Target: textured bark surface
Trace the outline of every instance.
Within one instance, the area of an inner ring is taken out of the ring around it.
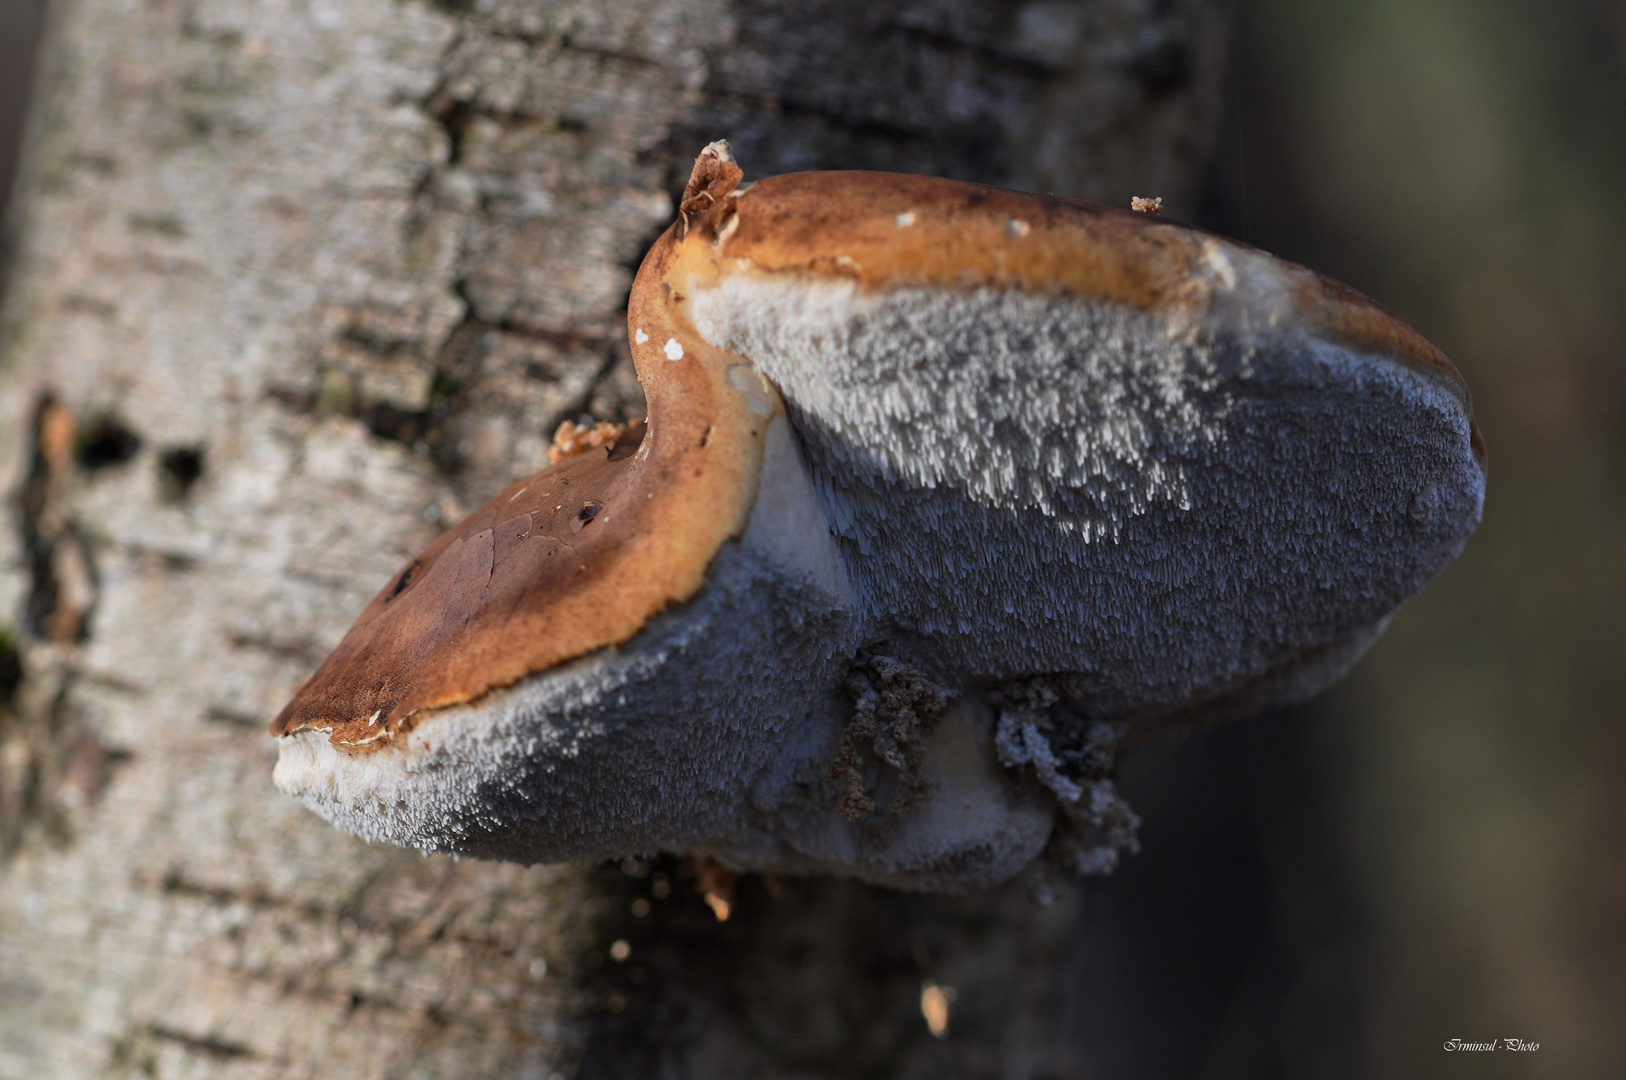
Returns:
[[[343,837],[272,789],[266,722],[393,570],[464,509],[545,463],[549,435],[563,418],[641,416],[622,323],[629,280],[700,144],[727,136],[750,177],[803,168],[860,167],[926,172],[1114,201],[1158,193],[1176,216],[1191,205],[1223,48],[1223,14],[1213,3],[763,0],[397,2],[393,0],[80,0],[59,5],[0,342],[0,484],[9,495],[0,543],[0,690],[0,1077],[181,1076],[1071,1076],[1063,986],[1080,900],[1036,908],[1019,888],[961,900],[904,896],[837,882],[743,882],[732,921],[716,922],[675,857],[606,867],[515,867],[427,858]],[[923,979],[958,988],[947,1039],[932,1039],[918,1009]]]

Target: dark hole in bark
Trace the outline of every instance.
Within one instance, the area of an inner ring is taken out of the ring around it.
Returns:
[[[204,452],[202,446],[184,446],[171,448],[162,452],[159,458],[160,478],[164,500],[176,503],[186,498],[197,481],[202,475],[204,467]]]
[[[0,630],[0,709],[8,709],[11,705],[24,676],[20,652],[11,634],[4,630]]]
[[[454,166],[462,162],[465,136],[468,130],[477,117],[475,107],[469,102],[452,100],[442,97],[427,104],[427,112],[442,125],[448,141],[447,165]]]
[[[432,430],[432,418],[430,413],[406,410],[387,403],[376,403],[360,411],[359,416],[373,433],[379,437],[409,445],[428,438],[432,445],[440,442],[439,433]]]
[[[141,438],[113,416],[106,415],[93,420],[78,432],[74,441],[74,458],[83,469],[94,470],[125,463],[135,456],[142,444]]]

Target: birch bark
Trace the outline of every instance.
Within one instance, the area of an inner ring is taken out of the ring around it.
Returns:
[[[344,837],[271,788],[267,718],[335,643],[377,586],[447,520],[539,466],[561,419],[642,415],[621,321],[630,278],[701,144],[728,136],[749,176],[832,166],[920,171],[1124,203],[1133,192],[1190,210],[1211,127],[1225,14],[1212,0],[1041,0],[1018,7],[989,0],[554,0],[63,0],[56,5],[0,339],[0,488],[9,493],[0,540],[0,860],[0,1077],[1068,1076],[1077,1068],[1064,1021],[1079,898],[1038,909],[1017,889],[962,900],[905,896],[833,881],[743,883],[733,919],[718,924],[673,856],[612,866],[516,867],[421,857]],[[924,982],[956,987],[946,1039],[933,1039],[919,1013]]]

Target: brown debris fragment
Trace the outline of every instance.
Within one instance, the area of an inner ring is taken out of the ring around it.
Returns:
[[[732,913],[738,874],[706,856],[695,855],[690,857],[695,868],[698,880],[696,888],[719,922],[727,921]]]
[[[887,808],[890,817],[900,816],[929,796],[930,786],[920,772],[924,754],[924,739],[953,697],[947,690],[929,683],[914,667],[888,656],[861,656],[858,664],[869,672],[860,671],[847,680],[846,689],[854,698],[855,712],[843,731],[837,753],[825,777],[829,781],[844,781],[845,790],[836,811],[851,822],[876,808],[875,801],[865,792],[860,744],[868,743],[872,754],[898,772],[898,792]]]
[[[601,421],[590,427],[567,420],[558,425],[553,437],[553,443],[548,452],[549,462],[553,464],[593,448],[610,447],[629,429],[627,424]]]
[[[33,460],[19,500],[33,580],[29,609],[34,631],[50,641],[73,642],[85,637],[87,619],[97,600],[97,591],[89,555],[67,508],[67,492],[75,471],[74,449],[78,426],[70,409],[50,396],[42,397],[35,418]]]
[[[733,206],[731,196],[743,178],[743,172],[733,159],[728,142],[720,140],[706,146],[697,158],[680,202],[679,240],[693,227],[706,227],[715,232]]]

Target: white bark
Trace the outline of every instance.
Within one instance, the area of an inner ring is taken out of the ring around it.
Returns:
[[[1,535],[0,610],[20,651],[23,680],[0,725],[0,1077],[180,1076],[1011,1075],[1069,1068],[1058,997],[1077,900],[1039,910],[1018,890],[957,901],[904,896],[833,882],[788,882],[780,899],[747,881],[733,921],[718,925],[684,880],[660,900],[648,868],[516,867],[426,858],[344,837],[271,788],[267,721],[396,566],[433,537],[441,520],[543,465],[549,434],[562,418],[640,414],[621,324],[631,269],[673,212],[669,191],[708,138],[729,136],[749,175],[816,167],[905,168],[1126,202],[1131,190],[1188,208],[1206,140],[1221,22],[1197,0],[1157,17],[1133,0],[924,4],[691,0],[438,3],[385,0],[82,0],[58,6],[52,69],[22,200],[26,230],[8,281],[0,378],[0,486],[14,494]],[[933,1041],[917,1012],[922,979],[958,986],[949,1040]],[[617,938],[633,944],[628,962],[605,959]]]

